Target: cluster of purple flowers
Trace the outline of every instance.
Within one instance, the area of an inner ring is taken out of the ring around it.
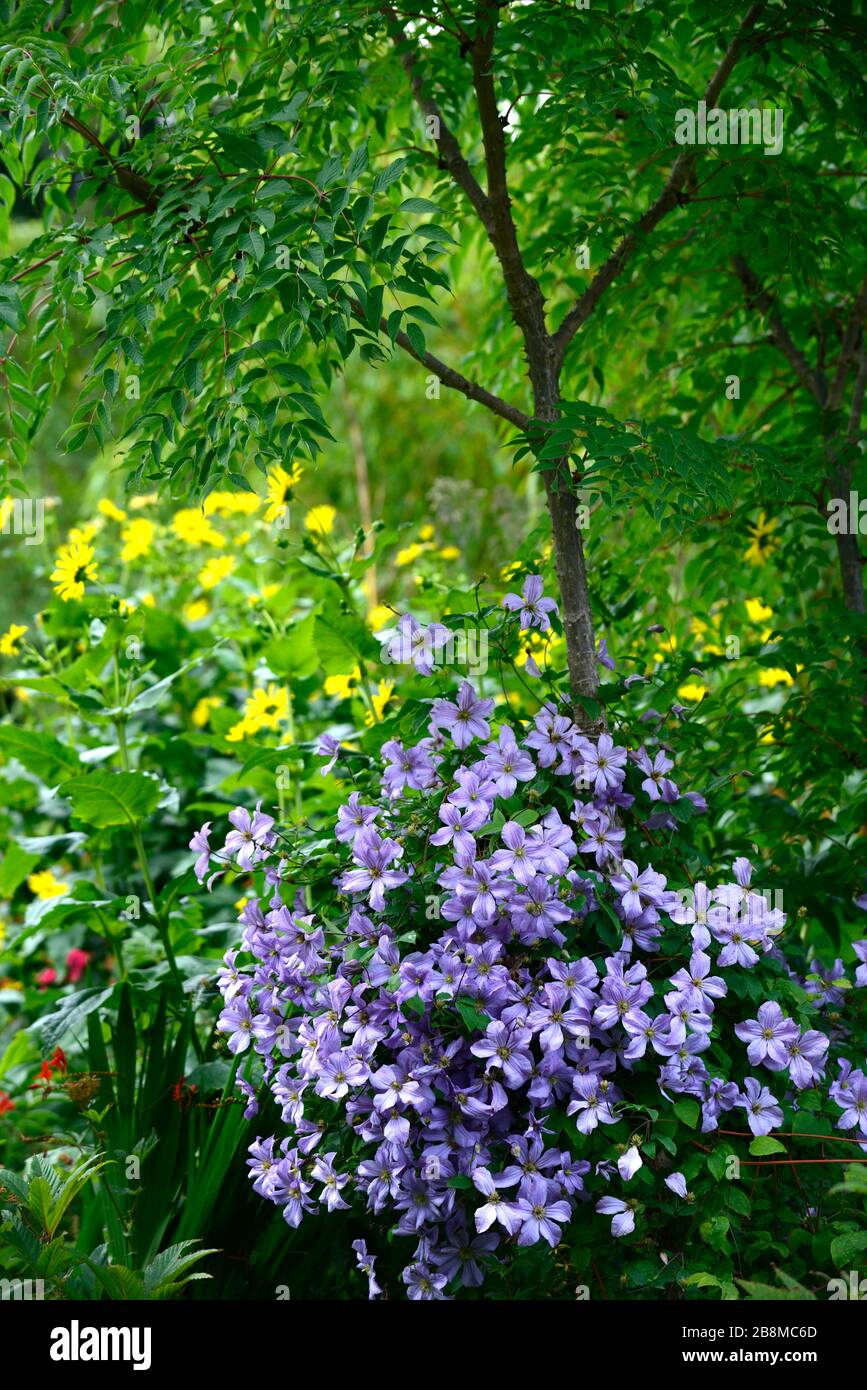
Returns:
[[[617,1238],[635,1230],[638,1203],[627,1195],[599,1194],[599,1184],[627,1186],[643,1163],[640,1135],[595,1165],[550,1139],[552,1111],[565,1111],[579,1140],[629,1114],[631,1077],[652,1067],[663,1099],[688,1095],[699,1102],[703,1132],[716,1130],[722,1113],[741,1108],[753,1135],[766,1135],[784,1119],[777,1096],[754,1075],[736,1083],[706,1064],[716,1006],[730,988],[715,968],[752,968],[763,955],[776,955],[786,917],[751,887],[751,864],[739,858],[730,883],[676,894],[655,869],[624,856],[627,812],[640,827],[679,827],[671,809],[681,797],[665,749],[628,751],[607,732],[591,738],[551,702],[543,705],[528,730],[504,721],[494,730],[494,705],[464,680],[454,699],[433,699],[427,736],[410,748],[393,738],[384,744],[379,788],[351,795],[339,811],[334,835],[344,862],[325,916],[317,918],[287,885],[271,817],[238,809],[217,860],[264,871],[264,892],[244,904],[242,948],[228,952],[219,982],[225,1004],[219,1024],[233,1054],[254,1053],[292,1137],[257,1139],[248,1165],[257,1193],[280,1206],[291,1227],[316,1210],[346,1208],[353,1193],[416,1244],[403,1274],[409,1298],[441,1299],[453,1278],[474,1287],[511,1246],[556,1245],[577,1204],[593,1201]],[[735,1028],[750,1067],[782,1075],[793,1096],[823,1080],[829,1039],[815,1029],[803,1030],[771,1000]],[[848,1068],[829,1091],[845,1112],[839,1123],[867,1135],[867,1078]],[[683,931],[682,965],[666,979],[635,956],[657,951],[660,936],[673,925]],[[619,945],[607,950],[585,920],[602,907],[619,928]],[[508,601],[545,626],[548,612],[534,586]],[[200,882],[209,871],[208,826],[193,839]],[[373,1298],[380,1291],[365,1244],[355,1244]],[[648,803],[643,810],[626,786],[630,765]],[[688,1198],[682,1173],[663,1178],[669,1192]],[[696,812],[707,809],[701,795],[686,792]],[[523,788],[523,808],[501,808]]]

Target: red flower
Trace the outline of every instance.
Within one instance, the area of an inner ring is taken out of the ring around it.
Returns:
[[[46,990],[49,986],[54,985],[57,981],[57,973],[53,967],[47,967],[36,975],[36,982],[39,986],[41,990]]]
[[[44,1083],[46,1093],[54,1081],[54,1075],[56,1071],[66,1075],[68,1068],[67,1059],[62,1049],[57,1045],[50,1059],[44,1060],[36,1077],[28,1089],[33,1089]]]
[[[50,1060],[44,1060],[41,1065],[40,1071],[28,1089],[33,1089],[39,1086],[40,1083],[44,1083],[46,1092],[53,1081],[53,1069]]]
[[[0,1091],[0,1115],[7,1113],[15,1109],[15,1104],[4,1091]]]
[[[76,983],[83,977],[91,954],[79,948],[72,948],[66,958],[67,979],[69,983]]]
[[[183,1109],[188,1108],[192,1102],[194,1096],[198,1089],[196,1085],[187,1085],[185,1076],[182,1075],[175,1084],[172,1091],[172,1099]]]

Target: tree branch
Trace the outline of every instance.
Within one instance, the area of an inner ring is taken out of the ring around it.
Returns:
[[[435,121],[435,128],[439,133],[435,137],[441,166],[450,173],[454,181],[465,194],[487,228],[489,216],[487,196],[473,174],[454,135],[447,124],[436,101],[427,95],[418,68],[418,58],[394,8],[388,4],[382,4],[379,11],[384,17],[417,106],[424,116]]]
[[[97,135],[87,126],[69,113],[65,113],[61,118],[61,124],[76,131],[108,161],[121,188],[151,212],[156,208],[159,195],[149,182],[140,175],[126,168],[118,162]]]
[[[537,412],[550,403],[550,341],[545,321],[543,296],[539,284],[526,269],[519,246],[508,189],[504,124],[498,111],[492,64],[498,13],[497,0],[480,0],[476,8],[477,30],[472,50],[473,82],[479,113],[485,152],[489,217],[486,228],[501,267],[512,314],[525,340]]]
[[[748,306],[760,309],[767,319],[772,339],[775,345],[789,361],[799,382],[814,398],[821,408],[824,404],[827,396],[827,384],[822,373],[813,369],[792,338],[781,317],[774,298],[763,286],[743,257],[737,256],[731,258],[734,270],[744,288]]]
[[[677,156],[661,193],[600,268],[588,287],[565,317],[552,337],[558,362],[562,361],[569,343],[593,312],[605,292],[628,264],[644,239],[668,213],[682,202],[680,195],[695,159],[695,152],[691,150]],[[714,106],[743,49],[747,37],[754,27],[765,6],[762,0],[758,0],[747,13],[707,87],[703,99],[709,108]]]
[[[506,420],[524,432],[530,427],[531,419],[527,414],[462,375],[428,351],[421,355],[415,350],[406,334],[400,330],[395,336],[394,341],[404,351],[438,378],[444,386],[459,392],[467,398],[483,405],[494,414]],[[367,326],[367,321],[361,303],[351,298],[350,303],[354,317]],[[379,325],[380,331],[389,338],[387,321],[382,317]]]

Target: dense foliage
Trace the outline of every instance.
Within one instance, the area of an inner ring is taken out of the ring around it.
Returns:
[[[425,1],[413,6],[222,0],[33,3],[0,3],[0,560],[0,828],[0,1275],[44,1281],[47,1297],[677,1298],[825,1297],[867,1250],[865,1210],[865,602],[859,533],[865,350],[862,4]],[[700,103],[778,118],[778,142],[680,144],[677,130]]]

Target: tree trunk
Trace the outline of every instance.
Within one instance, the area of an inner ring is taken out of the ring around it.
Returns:
[[[560,592],[560,614],[566,642],[569,682],[573,699],[580,701],[581,697],[595,698],[598,690],[598,670],[594,627],[582,536],[578,526],[577,501],[567,459],[563,458],[543,473],[552,528],[556,568]],[[559,376],[548,367],[530,360],[530,374],[533,385],[536,416],[539,420],[554,422],[559,416]],[[589,731],[604,729],[604,712],[591,718],[579,703],[574,710],[576,723]]]

